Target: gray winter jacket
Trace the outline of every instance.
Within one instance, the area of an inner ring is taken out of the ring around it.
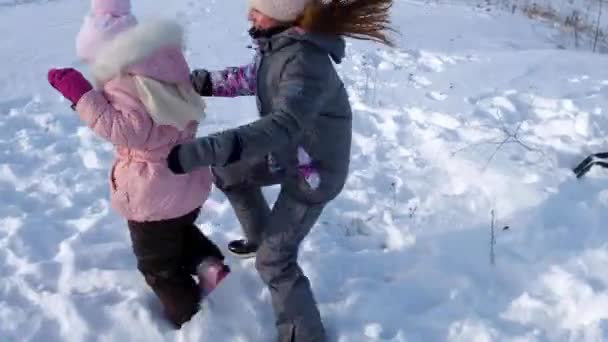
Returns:
[[[343,188],[349,169],[352,129],[352,113],[346,90],[331,61],[340,63],[345,53],[345,41],[340,37],[298,32],[292,29],[258,41],[258,55],[253,66],[242,68],[229,68],[212,76],[214,95],[225,96],[256,95],[261,118],[250,124],[202,138],[181,146],[178,156],[183,169],[187,172],[202,166],[224,166],[243,159],[263,158],[272,155],[278,165],[285,169],[286,175],[282,185],[294,196],[312,202],[325,202],[334,198]],[[314,168],[319,172],[321,182],[317,189],[310,188],[300,178],[296,169],[298,165],[297,154],[298,146],[302,147],[312,158]],[[193,83],[201,82],[194,73]]]

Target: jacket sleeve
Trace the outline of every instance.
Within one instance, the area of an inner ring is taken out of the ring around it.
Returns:
[[[248,65],[237,67],[231,67],[218,71],[194,70],[191,74],[191,81],[196,91],[202,96],[227,97],[248,96],[252,96],[256,94],[256,65],[255,62]]]
[[[272,113],[250,124],[216,134],[211,136],[200,138],[190,143],[181,146],[179,153],[179,159],[184,170],[188,172],[197,167],[206,166],[224,166],[245,158],[263,157],[267,154],[299,140],[304,132],[312,131],[315,120],[321,111],[327,95],[327,89],[332,73],[326,71],[332,66],[327,56],[316,53],[299,53],[288,61],[284,66],[277,92],[272,98],[273,108]]]
[[[80,115],[81,119],[97,134],[113,144],[133,148],[143,148],[146,142],[147,135],[143,132],[149,132],[152,128],[152,123],[150,118],[140,113],[125,111],[119,111],[112,106],[101,92],[92,89],[80,99],[75,108]]]

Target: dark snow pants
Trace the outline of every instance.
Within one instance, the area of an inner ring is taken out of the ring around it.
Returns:
[[[242,161],[227,167],[215,168],[216,184],[225,194],[229,200],[248,240],[257,243],[259,247],[256,256],[256,267],[263,281],[269,287],[280,342],[325,342],[325,332],[309,281],[298,264],[297,259],[300,244],[314,225],[324,208],[324,204],[308,204],[297,200],[291,196],[282,188],[274,207],[270,208],[262,193],[261,187],[282,183],[280,174],[270,173],[265,159],[260,161]]]
[[[196,268],[204,258],[212,256],[223,260],[224,258],[218,247],[203,234],[195,224],[199,213],[199,209],[182,217],[167,220],[151,222],[128,222],[134,254],[136,255],[138,268],[145,278],[146,282],[152,289],[160,301],[170,321],[178,328],[184,323],[190,320],[198,311],[201,298],[200,288],[194,280],[192,276],[196,274]]]

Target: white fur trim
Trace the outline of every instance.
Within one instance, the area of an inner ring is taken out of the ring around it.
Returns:
[[[158,49],[165,46],[172,45],[183,46],[184,34],[182,27],[178,24],[172,21],[164,21],[152,22],[138,25],[118,35],[102,47],[96,57],[92,68],[93,74],[98,82],[104,82],[120,74],[127,67],[135,63],[148,56]]]
[[[137,88],[141,102],[143,103],[154,122],[159,125],[168,125],[184,130],[191,121],[201,122],[205,116],[205,104],[201,97],[190,87],[164,83],[153,79],[141,76],[134,76],[133,78]]]

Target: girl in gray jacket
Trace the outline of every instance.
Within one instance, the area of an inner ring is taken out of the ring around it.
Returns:
[[[343,188],[349,169],[352,128],[352,113],[346,90],[332,62],[341,63],[345,53],[344,36],[378,41],[391,45],[386,35],[392,0],[321,1],[317,0],[251,0],[249,19],[254,24],[250,32],[257,45],[257,52],[253,64],[212,72],[197,69],[190,76],[197,92],[203,96],[256,96],[260,119],[250,124],[198,139],[194,142],[180,145],[173,149],[168,158],[169,167],[176,173],[190,172],[198,167],[213,166],[217,186],[227,195],[247,238],[231,242],[228,249],[240,256],[256,256],[256,267],[262,279],[269,286],[280,341],[325,341],[325,333],[309,282],[296,261],[299,245],[314,225],[327,203],[335,198]],[[272,209],[262,195],[261,187],[280,183],[281,191]]]

